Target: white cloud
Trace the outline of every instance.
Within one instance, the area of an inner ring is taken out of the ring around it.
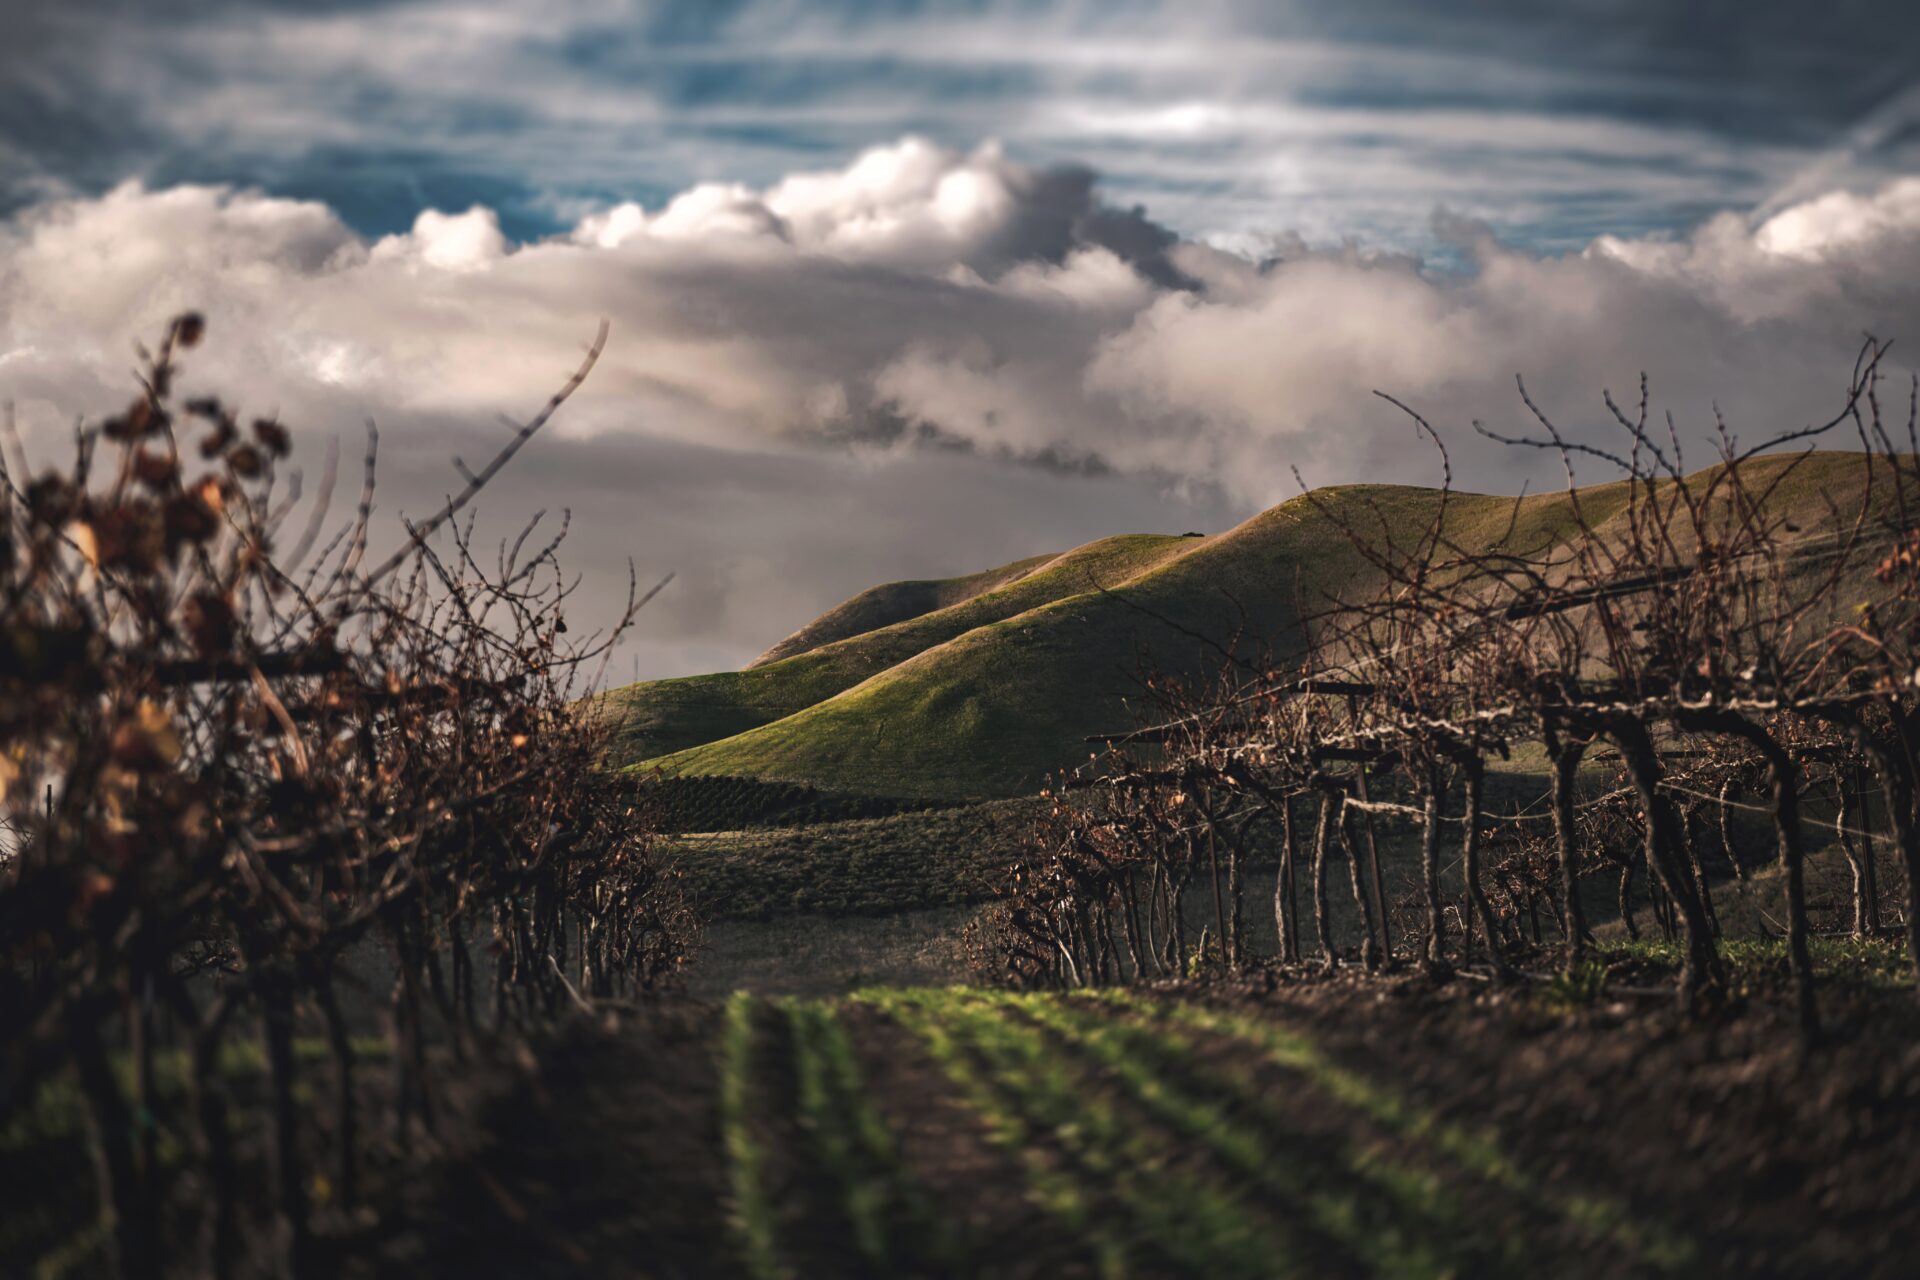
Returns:
[[[1266,265],[1193,244],[1166,245],[1143,219],[1109,235],[1098,219],[1118,215],[1045,172],[1011,162],[990,145],[965,154],[913,138],[866,152],[843,169],[796,174],[765,187],[702,183],[650,213],[631,202],[583,218],[569,238],[514,247],[489,208],[420,212],[410,232],[367,245],[325,206],[218,188],[121,186],[99,198],[49,202],[12,221],[1,258],[9,376],[22,386],[58,387],[189,305],[207,309],[228,335],[218,371],[256,381],[260,394],[389,411],[468,413],[537,402],[601,314],[612,318],[617,337],[570,430],[636,431],[742,448],[812,436],[886,440],[890,418],[1017,458],[1086,462],[1227,486],[1247,502],[1265,499],[1302,457],[1335,479],[1368,464],[1378,412],[1366,393],[1378,386],[1454,420],[1502,412],[1513,372],[1579,404],[1649,369],[1658,388],[1697,412],[1707,395],[1780,412],[1812,413],[1862,329],[1904,334],[1916,317],[1899,267],[1920,257],[1920,178],[1863,197],[1837,192],[1781,211],[1754,230],[1727,214],[1680,238],[1603,237],[1581,254],[1544,258],[1481,241],[1471,272],[1436,275],[1411,258],[1269,240],[1279,259]],[[1152,283],[1185,276],[1195,289]]]
[[[1671,408],[1696,461],[1704,461],[1716,403],[1748,440],[1801,425],[1832,410],[1863,331],[1894,338],[1920,330],[1920,300],[1901,285],[1920,264],[1920,207],[1896,187],[1843,218],[1790,209],[1755,233],[1735,214],[1713,219],[1685,239],[1605,239],[1581,254],[1546,258],[1482,242],[1466,275],[1433,274],[1402,258],[1304,252],[1200,295],[1160,295],[1123,331],[1103,338],[1086,367],[1087,386],[1112,398],[1139,427],[1148,456],[1166,462],[1153,424],[1186,421],[1199,445],[1190,456],[1250,501],[1271,498],[1277,471],[1298,463],[1314,482],[1429,478],[1432,462],[1420,449],[1406,449],[1405,424],[1367,394],[1377,387],[1415,405],[1448,432],[1468,484],[1502,490],[1543,474],[1537,458],[1488,445],[1470,433],[1471,419],[1516,421],[1516,373],[1577,437],[1616,432],[1598,405],[1602,389],[1631,394],[1642,371],[1649,375],[1656,404]],[[1792,254],[1782,251],[1783,228],[1795,226]]]
[[[432,209],[421,211],[408,234],[385,237],[373,246],[372,255],[375,259],[412,260],[427,267],[458,272],[482,270],[504,257],[509,249],[495,211],[477,205],[460,214],[448,214]]]
[[[643,238],[680,244],[770,240],[847,262],[882,264],[910,270],[938,271],[970,259],[1013,224],[1043,178],[1037,170],[1009,163],[991,143],[967,155],[911,135],[892,145],[867,149],[845,168],[789,175],[763,191],[738,183],[702,183],[676,196],[652,216],[631,201],[583,219],[573,232],[575,242],[611,248]]]
[[[1690,439],[1700,441],[1715,400],[1748,437],[1799,424],[1832,406],[1861,331],[1920,338],[1920,179],[1867,196],[1823,196],[1778,212],[1757,228],[1726,214],[1681,237],[1605,237],[1578,254],[1540,257],[1479,239],[1466,272],[1435,273],[1411,258],[1267,237],[1268,264],[1171,238],[1143,217],[1100,204],[1079,174],[1020,166],[989,146],[966,153],[911,139],[866,153],[842,169],[797,174],[762,187],[705,183],[651,211],[626,203],[583,218],[569,237],[514,246],[489,208],[421,212],[409,232],[369,244],[324,205],[216,187],[119,187],[102,196],[42,203],[0,227],[0,389],[46,446],[80,413],[117,408],[131,345],[189,306],[208,313],[214,337],[189,374],[323,436],[379,417],[395,470],[386,501],[423,509],[448,486],[448,455],[482,456],[502,438],[494,413],[531,411],[559,382],[602,315],[614,326],[604,363],[557,426],[545,493],[519,493],[529,507],[661,486],[672,477],[609,474],[643,456],[699,457],[706,505],[667,504],[688,527],[667,531],[609,495],[604,526],[581,521],[587,561],[605,571],[626,552],[678,547],[678,566],[715,593],[701,633],[748,657],[806,613],[800,579],[839,585],[853,573],[922,575],[1125,527],[1121,513],[1172,512],[1162,527],[1201,525],[1193,501],[1222,519],[1289,496],[1294,463],[1314,482],[1431,478],[1431,460],[1371,390],[1387,389],[1428,413],[1456,444],[1465,484],[1503,490],[1539,473],[1539,463],[1474,440],[1468,419],[1514,420],[1516,372],[1574,433],[1613,430],[1595,410],[1602,387],[1628,391],[1644,369]],[[988,535],[963,528],[962,511],[1013,482],[1058,507]],[[892,512],[887,553],[848,550],[847,502]],[[833,531],[776,477],[811,469],[820,477],[803,499],[835,510]],[[837,567],[793,568],[772,584],[763,566],[812,554]],[[942,474],[972,488],[929,506]],[[1111,480],[1061,480],[1060,470],[1115,473]],[[915,509],[928,512],[918,548],[910,532]]]
[[[1023,262],[1009,269],[992,286],[1013,295],[1097,313],[1132,314],[1150,302],[1155,287],[1110,249],[1098,247],[1074,250],[1063,263]]]
[[[320,280],[365,259],[365,246],[333,212],[318,204],[191,186],[151,192],[139,183],[126,183],[97,198],[64,200],[38,206],[13,219],[0,236],[0,266],[8,287],[3,305],[11,330],[45,325],[100,350],[100,343],[121,349],[157,315],[188,306],[211,291],[223,297],[257,295],[262,285],[285,280]]]
[[[1908,178],[1896,181],[1876,193],[1864,195],[1845,191],[1831,192],[1774,214],[1757,229],[1754,239],[1763,250],[1792,257],[1813,258],[1854,250],[1887,236],[1896,236],[1920,223],[1920,178]]]

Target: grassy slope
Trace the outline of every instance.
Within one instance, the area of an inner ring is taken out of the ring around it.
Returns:
[[[1372,539],[1413,536],[1426,527],[1440,499],[1436,491],[1407,486],[1343,486],[1295,499],[1210,539],[1162,540],[1128,575],[1100,574],[1110,591],[1056,591],[1023,612],[1004,612],[1003,592],[852,641],[867,663],[883,654],[878,639],[905,628],[916,647],[862,682],[770,723],[660,759],[668,769],[803,780],[848,790],[906,796],[1006,796],[1031,791],[1047,772],[1085,757],[1084,737],[1129,724],[1128,697],[1143,650],[1166,669],[1191,669],[1205,659],[1203,646],[1152,615],[1203,635],[1231,636],[1244,607],[1248,633],[1269,638],[1281,660],[1301,644],[1300,616],[1325,608],[1335,594],[1364,594],[1375,575],[1339,528],[1345,524]],[[1448,511],[1447,534],[1459,546],[1482,550],[1501,542],[1521,552],[1567,537],[1576,525],[1565,492],[1519,498],[1454,494]],[[1773,499],[1810,530],[1825,521],[1824,493],[1841,500],[1859,493],[1860,460],[1850,455],[1819,455],[1801,467]],[[1581,491],[1585,517],[1603,529],[1618,520],[1628,498],[1626,485],[1610,484]],[[933,645],[916,642],[960,622],[969,610],[983,621]],[[753,676],[833,655],[839,645],[749,674]],[[1075,585],[1049,568],[1057,587]]]
[[[1103,539],[1051,559],[999,586],[941,609],[821,645],[806,652],[742,671],[641,683],[609,692],[598,704],[601,711],[617,719],[615,755],[624,761],[640,760],[723,739],[782,719],[842,692],[922,652],[978,628],[1088,589],[1090,582],[1120,582],[1194,544],[1199,540],[1159,535],[1132,535]],[[1009,574],[1030,562],[1019,562],[986,575]]]
[[[1037,799],[1016,799],[877,818],[820,823],[796,828],[701,833],[677,836],[664,843],[664,855],[679,869],[705,920],[738,919],[763,920],[785,915],[868,915],[976,903],[988,897],[1032,818]]]
[[[950,579],[903,581],[883,584],[861,592],[778,643],[746,667],[749,671],[832,644],[959,605],[1011,584],[1058,558],[1057,553],[1032,557],[983,572]]]

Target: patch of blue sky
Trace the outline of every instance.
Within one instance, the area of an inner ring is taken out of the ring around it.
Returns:
[[[913,132],[963,150],[994,138],[1023,161],[1091,164],[1109,196],[1193,237],[1296,229],[1319,241],[1381,235],[1389,248],[1432,248],[1431,210],[1456,207],[1531,247],[1561,246],[1602,231],[1684,227],[1702,208],[1754,206],[1807,172],[1862,187],[1920,165],[1920,137],[1900,116],[1832,159],[1855,125],[1915,81],[1914,14],[1843,1],[1809,29],[1788,0],[1703,13],[1650,0],[1606,0],[1553,11],[1505,0],[1452,6],[1403,0],[1371,4],[1020,0],[574,0],[552,6],[464,0],[265,7],[156,0],[97,26],[36,17],[29,54],[0,54],[0,210],[61,190],[98,190],[128,176],[221,181],[325,200],[369,236],[404,228],[421,208],[491,204],[516,240],[555,232],[582,210],[628,198],[654,208],[698,180],[767,184],[798,168],[839,167],[860,150]],[[1600,185],[1614,188],[1608,226],[1566,213]]]

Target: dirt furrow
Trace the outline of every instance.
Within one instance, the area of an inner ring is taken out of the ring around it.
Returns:
[[[856,1002],[841,1006],[841,1015],[857,1045],[871,1097],[893,1133],[907,1174],[922,1186],[935,1209],[956,1223],[962,1244],[964,1274],[1012,1280],[1045,1277],[1090,1277],[1097,1274],[1093,1255],[1084,1242],[1076,1239],[1028,1192],[1028,1177],[1017,1155],[994,1142],[989,1128],[912,1034],[873,1008]],[[1055,1151],[1052,1158],[1064,1166],[1065,1158]]]
[[[1238,1005],[1240,1011],[1301,1026],[1340,1063],[1388,1082],[1418,1107],[1492,1131],[1518,1164],[1544,1187],[1605,1191],[1637,1222],[1676,1224],[1694,1241],[1701,1269],[1711,1274],[1754,1276],[1906,1275],[1920,1236],[1920,1060],[1912,1011],[1881,1010],[1874,1017],[1906,1019],[1904,1035],[1849,1036],[1843,1011],[1834,1042],[1804,1056],[1783,1013],[1762,1004],[1702,1023],[1685,1019],[1667,1002],[1623,1002],[1570,1015],[1544,1012],[1520,997],[1489,991],[1433,990],[1413,981],[1364,1001],[1337,985],[1292,988]]]
[[[709,1006],[672,1006],[641,1015],[614,1032],[585,1024],[526,1060],[520,1084],[492,1100],[473,1121],[482,1135],[471,1155],[445,1164],[401,1231],[383,1245],[377,1273],[395,1280],[505,1276],[560,1280],[639,1277],[669,1280],[741,1275],[722,1216],[724,1176],[715,1110],[712,1052],[718,1013]]]

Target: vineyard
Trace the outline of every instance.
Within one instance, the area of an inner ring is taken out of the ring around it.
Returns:
[[[554,559],[565,530],[540,536],[536,519],[484,563],[468,504],[581,384],[600,353],[604,329],[574,374],[440,510],[413,520],[396,549],[373,545],[378,431],[369,426],[359,499],[346,513],[332,508],[332,472],[310,498],[284,470],[292,430],[209,395],[181,395],[177,376],[207,324],[188,312],[143,357],[137,393],[119,414],[80,426],[64,466],[9,456],[0,471],[0,1140],[6,1150],[0,1272],[15,1274],[325,1274],[323,1260],[437,1141],[442,1115],[486,1047],[597,998],[635,998],[669,984],[692,950],[698,927],[673,874],[658,863],[636,783],[594,769],[604,744],[573,710],[582,686],[641,602],[636,592],[609,632],[567,639],[567,582]]]
[[[648,792],[653,826],[662,834],[671,834],[801,827],[834,822],[867,820],[946,807],[941,802],[825,792],[809,785],[721,775],[662,776],[653,780]]]
[[[464,487],[384,555],[371,551],[377,432],[369,431],[360,500],[342,517],[280,475],[289,429],[173,386],[206,323],[190,313],[171,323],[122,413],[82,427],[64,467],[9,463],[0,530],[0,1273],[57,1276],[1156,1276],[1897,1275],[1920,1232],[1920,610],[1920,382],[1909,383],[1904,422],[1883,413],[1879,344],[1866,344],[1835,418],[1742,449],[1725,433],[1718,465],[1696,472],[1610,399],[1628,452],[1575,448],[1539,413],[1540,437],[1506,441],[1559,456],[1569,488],[1549,501],[1456,495],[1445,441],[1414,414],[1446,477],[1439,491],[1319,490],[1303,497],[1359,574],[1270,634],[1191,638],[1213,655],[1198,674],[1140,666],[1136,723],[1091,736],[1038,793],[989,801],[934,768],[952,746],[932,718],[860,721],[899,790],[868,795],[767,778],[622,769],[595,671],[646,600],[634,579],[612,632],[569,636],[569,580],[537,519],[484,559],[467,505],[587,377],[604,342]],[[985,671],[1052,643],[1015,615],[958,637]],[[1059,730],[1025,735],[980,712],[1008,753],[964,777],[1014,779]],[[1573,461],[1597,455],[1627,478],[1579,490]],[[933,708],[971,701],[916,657]],[[1849,428],[1866,451],[1813,453],[1802,442]],[[817,719],[861,719],[863,702],[829,697]],[[1028,709],[1085,703],[1066,679]],[[1000,610],[989,591],[952,608]]]
[[[662,854],[683,871],[686,887],[709,919],[762,919],[789,913],[868,915],[975,903],[992,895],[996,879],[1024,832],[1038,802],[1015,800],[908,812],[882,817],[753,830],[690,833],[662,842]]]

